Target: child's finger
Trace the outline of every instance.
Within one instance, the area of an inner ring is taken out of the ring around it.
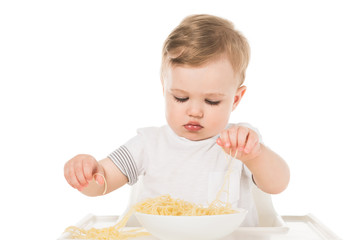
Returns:
[[[245,147],[247,140],[249,132],[249,129],[244,127],[239,127],[238,130],[237,141],[238,145],[238,149],[239,151],[243,151]]]
[[[248,137],[244,150],[244,152],[248,154],[249,153],[250,153],[258,142],[258,137],[256,133],[252,131],[249,131]]]
[[[220,133],[221,142],[223,143],[223,147],[228,148],[231,146],[229,138],[228,131],[224,131]]]
[[[222,142],[220,137],[218,137],[216,141],[219,146],[223,147],[224,146],[223,142]]]
[[[238,138],[237,134],[238,136],[238,129],[237,127],[233,127],[228,130],[228,133],[230,144],[232,151],[236,151],[236,149],[238,145],[237,138]]]
[[[83,187],[88,184],[87,179],[86,181],[85,176],[83,170],[83,161],[77,161],[74,165],[74,170],[76,177],[78,180],[79,184]]]
[[[69,176],[67,180],[68,180],[69,184],[74,188],[80,190],[81,185],[80,184],[76,176],[76,174],[74,168],[75,167],[71,167],[70,169],[69,167],[69,173],[68,177]]]
[[[73,185],[72,181],[72,177],[70,173],[70,167],[69,169],[68,164],[66,164],[64,168],[64,174],[65,178],[68,183],[68,184],[74,188],[77,188]]]
[[[96,160],[84,160],[83,165],[84,176],[88,183],[89,182],[93,180],[93,173],[96,172],[97,166],[96,168],[97,163]]]
[[[97,181],[98,185],[104,185],[103,195],[107,193],[107,183],[104,173],[104,169],[100,166],[102,165],[99,165],[99,169],[98,169],[99,171],[94,174],[94,175],[96,179],[96,183]]]
[[[99,173],[95,175],[95,179],[96,181],[99,185],[103,185],[104,183],[104,175]]]
[[[96,184],[103,185],[105,182],[105,175],[104,170],[102,166],[96,162],[95,171],[93,175],[94,180],[98,183]]]

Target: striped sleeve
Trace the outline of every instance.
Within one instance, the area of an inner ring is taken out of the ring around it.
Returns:
[[[125,145],[121,146],[113,152],[108,156],[124,175],[128,177],[128,185],[132,185],[136,183],[138,179],[138,176],[136,164],[133,157]]]

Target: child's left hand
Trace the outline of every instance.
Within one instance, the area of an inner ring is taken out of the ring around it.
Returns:
[[[223,148],[226,153],[230,155],[230,149],[233,157],[237,149],[237,154],[235,157],[245,163],[249,160],[256,158],[260,154],[261,150],[261,145],[259,142],[259,138],[258,134],[254,131],[244,126],[236,125],[224,130],[220,133],[220,137],[217,140],[217,144]]]

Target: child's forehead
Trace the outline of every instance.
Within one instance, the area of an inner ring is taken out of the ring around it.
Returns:
[[[200,64],[175,64],[170,64],[170,70],[173,70],[177,68],[182,68],[195,71],[200,71],[198,70],[205,69],[210,70],[215,69],[218,71],[228,71],[232,73],[234,73],[235,72],[233,67],[229,59],[226,55],[222,55],[217,57],[211,58],[204,62]]]
[[[202,94],[203,95],[207,97],[222,97],[226,95],[226,94],[222,92],[218,89],[217,89],[213,92],[202,89],[199,89]],[[190,93],[189,92],[183,89],[179,88],[171,88],[168,90],[172,93],[177,94],[182,94],[186,95]]]
[[[178,65],[170,67],[167,75],[164,83],[167,89],[180,90],[188,91],[190,92],[196,90],[196,92],[204,92],[208,95],[218,95],[223,93],[228,90],[237,88],[238,83],[238,79],[232,68],[231,64],[225,61],[217,61],[204,65],[200,66]]]
[[[205,67],[213,65],[226,63],[227,64],[230,66],[232,66],[231,60],[230,59],[227,54],[223,52],[224,53],[221,53],[202,59],[202,61],[194,64],[188,63],[183,64],[179,64],[175,63],[170,66],[174,67],[178,67],[176,66],[191,68],[198,68]],[[193,61],[196,62],[198,61]]]
[[[196,79],[200,78],[217,79],[232,78],[230,79],[236,78],[236,74],[230,62],[225,58],[212,61],[208,62],[204,64],[198,66],[188,65],[181,65],[177,64],[169,67],[169,73],[172,78],[192,78]]]

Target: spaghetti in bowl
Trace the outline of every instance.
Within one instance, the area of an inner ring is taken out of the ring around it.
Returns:
[[[244,209],[236,209],[234,213],[215,215],[193,216],[180,216],[158,215],[135,212],[135,215],[140,224],[150,233],[156,237],[163,240],[211,240],[220,239],[229,235],[237,229],[243,221],[248,211]]]

